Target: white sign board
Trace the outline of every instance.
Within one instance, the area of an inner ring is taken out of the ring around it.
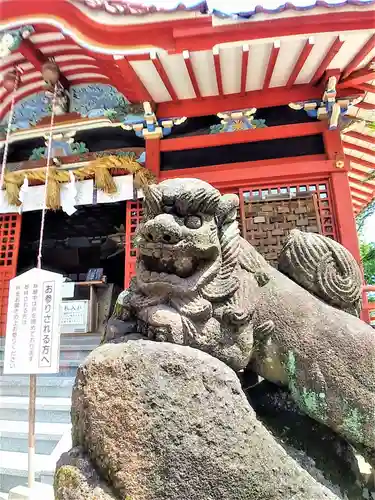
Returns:
[[[32,374],[55,373],[59,372],[60,330],[60,317],[61,291],[64,278],[59,274],[34,268],[10,281],[7,322],[5,347],[4,374]]]
[[[63,301],[61,305],[61,333],[88,333],[88,324],[89,300],[70,300],[68,301]]]

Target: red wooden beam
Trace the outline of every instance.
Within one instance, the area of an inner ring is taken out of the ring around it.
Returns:
[[[375,109],[375,104],[370,103],[363,101],[360,102],[355,105],[358,108],[371,111]]]
[[[328,175],[328,174],[337,170],[332,166],[332,162],[324,159],[324,155],[313,155],[308,157],[298,158],[294,157],[272,160],[251,161],[203,167],[165,171],[160,172],[160,181],[170,178],[183,177],[192,177],[201,179],[223,189],[225,188],[251,185],[258,184],[262,182],[269,182],[270,178],[270,170],[272,170],[272,179],[278,182],[286,182],[291,179],[310,179]]]
[[[346,78],[355,70],[368,55],[373,49],[375,46],[375,35],[372,35],[368,41],[364,45],[360,50],[354,57],[346,67],[342,75],[342,79]]]
[[[198,101],[195,99],[184,99],[178,103],[168,102],[158,104],[157,118],[169,118],[173,116],[184,116],[188,117],[213,115],[217,114],[219,110],[225,111],[243,109],[251,107],[259,107],[260,103],[262,108],[285,105],[291,102],[298,102],[316,99],[320,99],[324,90],[322,86],[313,87],[310,85],[296,85],[289,89],[283,87],[271,88],[266,91],[260,90],[247,92],[244,96],[237,94],[205,97]],[[342,98],[359,94],[356,89],[351,88],[337,93],[338,97]]]
[[[316,85],[320,81],[332,60],[337,54],[341,48],[344,43],[344,39],[340,34],[334,41],[326,54],[315,72],[315,73],[311,80],[312,85]]]
[[[152,97],[138,76],[128,60],[125,56],[123,59],[118,59],[116,63],[120,70],[127,93],[126,97],[133,102],[148,102],[152,103],[153,99]]]
[[[374,157],[375,160],[375,151],[372,150],[368,148],[355,144],[349,143],[345,141],[343,141],[343,147],[347,149],[350,149],[369,155]]]
[[[373,193],[369,193],[351,185],[352,183],[352,182],[349,176],[350,184],[350,188],[351,192],[356,194],[357,198],[360,198],[364,200],[368,200],[372,199],[373,195]]]
[[[190,56],[190,55],[189,51],[184,51],[183,53],[183,57],[185,62],[186,68],[188,72],[196,97],[199,99],[201,98],[201,95],[199,86],[194,70]]]
[[[344,137],[347,136],[366,142],[370,143],[375,145],[375,137],[367,135],[353,131],[350,131],[346,133],[345,132]]]
[[[355,86],[375,79],[375,70],[371,70],[369,67],[354,72],[347,78],[339,83],[336,88],[346,88],[350,86]]]
[[[126,33],[124,37],[124,26],[120,24],[109,26],[100,22],[101,16],[89,17],[76,6],[65,1],[31,1],[9,0],[1,3],[1,13],[3,23],[11,22],[16,23],[18,19],[33,19],[37,18],[52,19],[59,28],[73,31],[82,39],[94,45],[115,49],[131,48],[139,45],[141,40],[142,46],[157,46],[169,50],[211,50],[215,44],[260,38],[288,36],[309,33],[338,32],[373,29],[373,17],[365,10],[358,10],[350,12],[331,12],[324,14],[303,16],[303,23],[299,16],[276,19],[252,23],[241,23],[237,25],[230,24],[226,26],[212,26],[212,20],[210,16],[194,17],[190,19],[185,18],[181,20],[131,24],[126,26]]]
[[[223,96],[224,92],[223,91],[222,74],[221,71],[220,52],[218,47],[214,47],[213,50],[214,63],[216,78],[218,88],[218,92],[219,96]]]
[[[177,28],[173,30],[175,42],[175,50],[179,51],[186,50],[210,50],[215,44],[234,42],[242,40],[249,40],[269,38],[273,39],[285,36],[334,32],[341,32],[355,30],[373,29],[373,20],[371,15],[367,12],[358,10],[351,12],[331,12],[324,14],[305,16],[302,18],[298,16],[281,19],[273,19],[270,21],[251,23],[242,23],[235,25],[231,24],[219,27],[210,25],[202,26],[204,25],[187,28]]]
[[[246,143],[294,137],[314,135],[322,133],[326,126],[324,122],[310,122],[312,123],[296,124],[286,126],[276,126],[242,131],[214,134],[209,135],[189,136],[162,140],[160,148],[161,152],[176,151],[195,149],[234,144]]]
[[[249,62],[250,54],[249,45],[243,45],[242,48],[242,55],[241,74],[241,78],[240,93],[243,97],[246,93],[246,89],[247,77]]]
[[[18,51],[34,66],[36,70],[42,72],[43,64],[49,60],[29,39],[23,39],[19,46]],[[64,88],[69,89],[69,82],[62,72],[60,72],[59,82],[62,84]]]
[[[179,100],[177,95],[172,84],[171,83],[167,74],[158,56],[154,51],[150,56],[150,58],[156,70],[160,77],[168,92],[171,97],[172,101],[177,101]]]
[[[375,194],[375,186],[371,186],[369,187],[364,183],[357,179],[352,177],[349,172],[349,179],[351,186],[351,188],[361,191],[363,195],[371,195]]]
[[[365,183],[364,184],[364,185],[371,186],[375,185],[375,180],[371,180],[367,178],[371,175],[371,171],[367,172],[367,173],[360,170],[355,167],[351,167],[350,172],[360,177],[361,177],[361,182]]]
[[[280,50],[280,42],[281,41],[278,40],[274,41],[272,46],[269,58],[266,72],[263,84],[263,88],[264,90],[268,89],[272,78],[273,73],[277,60],[278,55]]]
[[[363,198],[363,197],[358,195],[356,192],[351,189],[351,194],[352,198],[360,202],[361,203],[366,204],[370,201],[372,197],[367,198]]]
[[[311,52],[314,45],[314,41],[313,37],[309,37],[306,41],[304,46],[300,54],[290,75],[286,85],[287,88],[291,88],[294,84],[307,59]]]
[[[114,60],[104,60],[98,57],[96,63],[101,73],[108,78],[108,84],[112,85],[130,101],[134,101],[134,97],[132,93],[132,88],[125,80],[122,76],[120,68],[116,65]]]
[[[358,84],[354,86],[359,90],[361,90],[365,92],[375,93],[375,86],[365,83],[361,83],[363,84]]]

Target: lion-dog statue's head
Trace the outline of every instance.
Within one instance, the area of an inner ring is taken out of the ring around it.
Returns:
[[[142,327],[142,332],[150,338],[193,346],[209,352],[237,369],[244,367],[250,358],[253,340],[252,335],[251,318],[259,285],[258,272],[268,266],[257,252],[240,237],[237,219],[238,197],[234,195],[221,195],[217,189],[199,179],[171,179],[149,187],[145,192],[143,221],[138,230],[137,237],[138,254],[136,278],[126,299]]]
[[[173,295],[184,295],[194,293],[209,293],[215,283],[221,283],[217,291],[223,297],[237,286],[237,280],[233,273],[239,251],[239,234],[237,224],[232,224],[236,219],[236,212],[238,204],[238,197],[233,195],[223,196],[213,187],[197,179],[176,179],[162,182],[157,186],[150,186],[144,202],[144,218],[138,232],[139,256],[137,270],[137,282],[140,289],[146,294],[159,293],[161,287]]]

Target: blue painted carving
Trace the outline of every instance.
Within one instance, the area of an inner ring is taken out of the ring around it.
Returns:
[[[26,97],[15,104],[12,128],[12,130],[25,129],[35,125],[39,121],[43,118],[50,115],[50,100],[46,97],[45,92],[40,92],[27,97]],[[8,116],[6,116],[3,121],[3,125],[7,123]]]
[[[89,152],[89,150],[84,142],[76,142],[70,143],[69,141],[59,140],[52,140],[51,151],[51,157],[58,157],[76,155]],[[30,155],[29,160],[39,160],[47,157],[47,147],[39,147],[33,149],[31,156]]]
[[[120,93],[111,85],[96,83],[76,85],[70,88],[70,111],[79,113],[83,117],[93,118],[102,117],[106,117],[114,121],[121,121],[127,124],[138,123],[142,123],[144,119],[143,114],[143,107],[140,105],[133,105]]]

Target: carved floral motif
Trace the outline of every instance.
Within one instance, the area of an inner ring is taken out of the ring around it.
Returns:
[[[255,119],[254,115],[256,112],[256,107],[251,109],[228,112],[219,113],[217,117],[221,118],[221,124],[212,125],[210,128],[210,134],[213,134],[227,132],[234,132],[244,130],[254,129],[259,128],[263,128],[267,127],[264,119]]]

